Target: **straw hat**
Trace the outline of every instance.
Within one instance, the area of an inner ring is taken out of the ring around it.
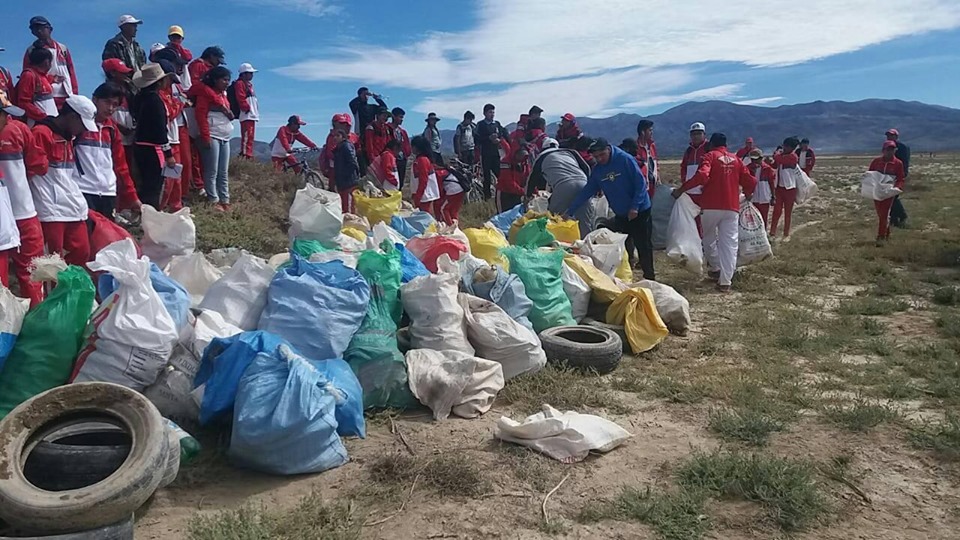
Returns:
[[[133,76],[132,81],[137,88],[146,88],[159,81],[168,75],[158,63],[148,63],[138,72]]]

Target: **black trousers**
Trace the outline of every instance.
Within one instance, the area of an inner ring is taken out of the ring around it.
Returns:
[[[83,195],[89,210],[95,211],[112,220],[115,208],[116,208],[116,196],[101,196],[83,193]]]
[[[491,187],[495,178],[496,178],[500,168],[500,161],[499,154],[495,155],[482,155],[481,160],[483,172],[483,192],[484,200],[489,200],[491,197]]]
[[[399,187],[402,189],[404,185],[407,167],[407,158],[397,159],[397,165],[399,180]]]
[[[140,171],[141,179],[138,189],[138,195],[142,203],[159,210],[160,201],[163,189],[164,179],[162,173],[163,165],[162,154],[155,146],[133,145],[134,154],[137,165]]]
[[[499,192],[498,191],[496,201],[497,212],[502,213],[512,209],[521,203],[522,199],[521,195],[511,193]]]
[[[893,226],[901,226],[907,219],[907,214],[898,194],[898,196],[896,196],[890,211],[890,224]]]
[[[644,277],[648,280],[655,280],[654,257],[652,239],[652,228],[651,209],[639,213],[635,219],[630,220],[625,216],[617,216],[614,221],[614,231],[629,235],[627,246],[628,250],[636,249]],[[629,246],[632,240],[633,247]],[[628,256],[633,254],[628,251]]]

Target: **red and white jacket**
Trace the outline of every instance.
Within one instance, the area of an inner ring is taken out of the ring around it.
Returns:
[[[56,133],[45,123],[39,123],[32,128],[38,146],[44,152],[48,166],[46,174],[31,177],[30,184],[38,217],[41,222],[65,222],[86,221],[88,212],[88,207],[77,183],[78,173],[76,165],[73,143],[63,138],[60,134]]]
[[[159,92],[159,94],[164,103],[167,113],[168,120],[167,133],[167,137],[168,141],[171,145],[180,144],[179,126],[186,126],[184,115],[184,110],[186,105],[189,100],[183,87],[179,84],[172,84],[168,90]]]
[[[239,79],[235,82],[235,87],[236,97],[241,113],[239,117],[239,121],[259,121],[259,109],[258,100],[255,94],[252,81],[246,81]]]
[[[418,206],[421,204],[439,200],[441,197],[440,185],[434,165],[428,156],[422,155],[417,157],[412,167],[413,175],[411,188],[413,203]]]
[[[890,161],[886,161],[884,157],[880,156],[872,160],[868,171],[874,171],[893,176],[895,179],[894,187],[903,189],[905,177],[903,163],[901,160],[895,157]]]
[[[46,174],[48,169],[47,159],[43,149],[39,147],[31,130],[22,122],[10,119],[0,133],[0,169],[5,179],[11,202],[13,217],[17,220],[34,218],[37,214],[28,178]]]
[[[119,130],[113,120],[107,119],[97,124],[101,129],[97,132],[85,131],[74,140],[74,151],[78,167],[77,184],[81,193],[100,196],[116,196],[118,192],[118,180],[124,184],[132,183]]]
[[[387,143],[393,135],[387,123],[379,124],[375,120],[365,128],[364,143],[364,148],[367,158],[371,160],[379,156],[385,151]]]
[[[395,154],[389,150],[385,150],[382,154],[374,158],[369,167],[369,172],[373,174],[381,183],[385,191],[399,191],[399,174],[397,166],[397,159]]]
[[[271,144],[271,157],[276,158],[285,158],[292,150],[293,141],[297,141],[312,149],[316,149],[317,145],[304,134],[300,131],[295,133],[285,125],[279,128],[276,136]],[[334,149],[329,136],[328,141],[331,151]]]
[[[43,46],[52,52],[53,61],[47,73],[51,76],[59,76],[64,78],[63,83],[53,83],[53,94],[55,98],[65,99],[71,95],[80,93],[73,61],[70,52],[66,46],[51,39],[48,43],[42,44],[38,39],[26,49],[23,60],[23,70],[30,68],[29,55],[35,48]]]
[[[707,141],[703,141],[699,146],[694,146],[692,143],[688,145],[683,155],[680,168],[680,182],[683,183],[692,179],[698,170],[701,163],[704,157],[707,153]],[[687,192],[691,195],[696,195],[702,193],[702,188],[698,186]]]
[[[724,210],[738,212],[740,207],[740,189],[748,197],[752,195],[756,186],[756,180],[740,159],[735,154],[728,152],[726,147],[720,147],[712,150],[705,155],[697,171],[692,178],[684,183],[680,189],[684,192],[688,192],[692,187],[703,186],[702,194],[698,205],[704,210]]]
[[[638,146],[636,158],[642,174],[646,178],[648,186],[648,193],[651,198],[654,195],[657,181],[659,177],[659,166],[657,149],[654,141],[650,141],[649,144],[638,141]]]
[[[808,147],[806,150],[799,149],[799,165],[802,170],[809,175],[811,174],[816,162],[816,157],[813,149]]]
[[[773,158],[777,171],[778,180],[776,188],[792,189],[796,189],[796,177],[793,171],[798,167],[799,157],[793,152],[788,153],[781,151],[774,154]]]
[[[777,176],[776,170],[766,163],[760,161],[759,165],[751,161],[747,166],[750,173],[756,180],[757,184],[753,197],[752,202],[759,204],[769,204],[774,193]]]
[[[0,174],[0,252],[17,248],[21,245],[19,230],[13,214],[8,188],[1,172]]]
[[[193,85],[187,94],[195,101],[195,115],[199,136],[204,142],[212,139],[229,140],[233,131],[232,121],[228,115],[222,111],[230,111],[230,106],[225,92],[218,92],[208,85],[200,82]]]
[[[50,77],[44,73],[32,67],[23,71],[16,86],[17,106],[25,110],[28,126],[32,127],[35,122],[42,120],[49,116],[57,116],[58,112],[53,93],[53,88]]]

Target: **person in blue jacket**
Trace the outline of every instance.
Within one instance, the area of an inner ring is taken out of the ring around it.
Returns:
[[[588,149],[596,163],[592,170],[586,185],[565,213],[572,216],[599,191],[602,191],[615,215],[614,230],[628,235],[638,253],[639,264],[645,279],[655,280],[652,235],[651,202],[648,193],[647,179],[643,175],[635,158],[619,148],[612,146],[605,138],[597,138]]]

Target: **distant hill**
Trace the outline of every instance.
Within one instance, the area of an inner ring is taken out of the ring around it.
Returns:
[[[824,154],[849,153],[878,153],[886,130],[894,126],[900,131],[902,140],[916,151],[939,151],[960,149],[960,110],[941,106],[898,100],[869,99],[855,102],[832,101],[770,107],[740,105],[722,101],[688,102],[672,108],[663,113],[646,117],[655,122],[655,137],[659,153],[664,156],[679,156],[687,145],[689,124],[699,121],[706,125],[708,134],[718,131],[726,133],[731,147],[739,148],[747,136],[752,136],[764,151],[771,151],[786,137],[793,135],[810,138],[812,147]],[[636,126],[642,116],[631,114],[620,114],[607,118],[580,118],[579,123],[584,132],[591,136],[603,136],[615,144],[628,137],[636,137]],[[453,130],[444,130],[442,134],[445,151],[452,151]],[[550,124],[547,131],[551,136],[556,133],[556,124]]]
[[[269,162],[271,158],[270,154],[271,154],[270,144],[265,142],[255,141],[254,144],[254,156],[256,161]],[[237,155],[240,151],[240,143],[241,139],[239,137],[235,137],[230,140],[230,147],[231,155]]]

